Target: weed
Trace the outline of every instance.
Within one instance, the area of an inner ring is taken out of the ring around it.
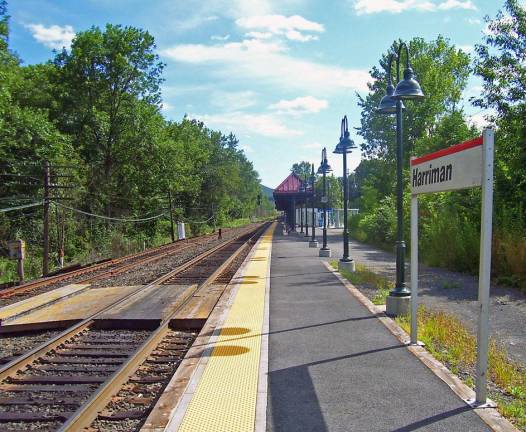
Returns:
[[[341,274],[354,285],[360,287],[366,286],[375,288],[375,292],[372,298],[372,302],[377,305],[382,305],[386,303],[386,298],[391,290],[394,288],[394,284],[388,279],[372,271],[362,264],[356,264],[356,272],[349,272],[342,269]],[[331,266],[336,269],[338,268],[338,261],[331,261]]]
[[[476,337],[469,332],[455,316],[442,311],[431,311],[421,306],[417,314],[419,332],[419,336],[433,356],[447,365],[452,372],[459,373],[468,386],[473,387],[473,373],[476,363]],[[526,431],[526,370],[520,365],[510,360],[505,350],[497,344],[494,340],[490,340],[489,348],[488,377],[499,390],[491,395],[497,404],[500,412],[522,430]],[[410,332],[410,316],[403,316],[396,319],[398,323],[406,332]]]
[[[457,289],[461,288],[461,285],[457,282],[449,280],[443,281],[442,288],[447,289]]]

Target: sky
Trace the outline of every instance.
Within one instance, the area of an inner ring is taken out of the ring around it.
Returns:
[[[327,147],[329,162],[338,176],[342,173],[342,157],[331,153],[339,140],[341,118],[347,114],[352,137],[358,146],[362,140],[353,130],[361,123],[356,93],[366,95],[370,70],[395,39],[409,40],[415,36],[433,41],[440,33],[469,54],[484,35],[484,16],[493,18],[504,0],[185,0],[82,0],[8,0],[8,11],[10,15],[10,46],[26,64],[44,62],[53,57],[53,50],[69,46],[76,32],[108,23],[136,26],[147,30],[155,37],[158,53],[165,65],[163,90],[163,113],[169,120],[180,121],[184,115],[202,120],[209,127],[227,134],[233,131],[266,186],[275,187],[287,176],[293,163],[305,160],[319,165],[322,147]],[[484,113],[470,105],[468,98],[480,92],[481,82],[473,76],[465,92],[464,110],[474,124],[482,126]],[[351,171],[359,164],[361,156],[358,149],[348,156]]]

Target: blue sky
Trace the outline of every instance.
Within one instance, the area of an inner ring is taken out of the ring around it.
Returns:
[[[236,134],[249,159],[253,162],[265,186],[275,187],[288,173],[293,163],[303,159],[319,164],[321,148],[327,146],[331,163],[337,174],[341,173],[341,158],[331,153],[340,135],[340,119],[346,113],[351,128],[360,124],[355,92],[365,93],[370,69],[396,38],[407,40],[417,36],[430,40],[441,34],[467,51],[482,40],[485,14],[493,17],[504,1],[498,0],[346,0],[336,1],[302,0],[140,0],[10,0],[11,30],[10,45],[27,64],[42,62],[52,57],[52,49],[68,46],[75,32],[87,29],[93,25],[103,26],[108,22],[144,28],[154,35],[161,59],[167,64],[163,89],[164,113],[168,119],[180,120],[184,114],[201,119],[212,128]],[[465,109],[474,123],[481,124],[484,113],[470,106],[466,98],[479,92],[480,83],[473,77],[466,92]],[[350,169],[355,168],[361,159],[358,150],[350,156]]]

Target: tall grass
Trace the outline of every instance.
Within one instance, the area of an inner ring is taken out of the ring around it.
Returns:
[[[429,310],[422,306],[418,310],[417,320],[418,318],[419,339],[425,343],[427,349],[440,361],[446,364],[453,373],[458,374],[469,386],[473,387],[476,362],[477,346],[475,336],[465,328],[457,317],[442,311]],[[496,401],[500,412],[522,430],[526,431],[526,370],[523,366],[509,359],[507,352],[492,339],[489,346],[488,377],[498,390],[492,390],[490,396]],[[410,330],[410,316],[404,316],[395,319],[408,334]]]

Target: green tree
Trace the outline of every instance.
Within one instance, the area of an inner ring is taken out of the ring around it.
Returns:
[[[484,43],[475,46],[478,57],[475,61],[475,71],[483,80],[482,96],[474,100],[475,105],[485,109],[492,108],[496,113],[493,119],[498,128],[496,144],[496,162],[497,198],[503,203],[526,203],[526,124],[524,120],[526,116],[526,65],[524,61],[526,57],[526,9],[516,0],[505,0],[504,7],[506,14],[500,10],[495,19],[486,18],[488,32],[484,38]]]
[[[439,36],[436,40],[428,42],[421,38],[414,38],[408,44],[411,64],[426,96],[422,101],[405,101],[403,137],[405,145],[405,158],[407,163],[410,152],[430,150],[423,145],[417,145],[417,141],[423,137],[433,135],[441,118],[459,110],[459,103],[471,70],[469,56],[450,43],[446,38]],[[369,84],[369,94],[364,97],[358,95],[361,112],[361,123],[357,133],[364,138],[361,148],[364,155],[370,158],[378,157],[391,162],[395,160],[396,126],[394,116],[384,115],[377,111],[378,104],[384,95],[387,82],[386,70],[390,53],[396,52],[400,42],[395,41],[390,48],[380,59],[380,67],[374,66],[370,73],[374,81]],[[396,72],[393,66],[393,82],[396,82]]]
[[[298,175],[302,180],[306,177],[310,178],[312,166],[313,165],[309,162],[303,161],[298,163],[294,163],[291,169],[291,171]]]
[[[89,177],[88,191],[99,196],[99,204],[109,216],[113,214],[113,208],[126,207],[127,194],[115,194],[122,184],[123,177],[128,175],[130,168],[142,169],[149,166],[149,158],[141,158],[156,152],[151,150],[156,144],[154,135],[159,123],[160,88],[163,66],[155,52],[154,38],[147,32],[133,27],[107,24],[104,31],[96,27],[77,34],[69,51],[64,50],[56,56],[54,63],[58,70],[57,78],[61,83],[57,97],[60,101],[56,115],[62,131],[71,135],[74,143],[89,167]],[[99,207],[92,201],[95,210]]]

